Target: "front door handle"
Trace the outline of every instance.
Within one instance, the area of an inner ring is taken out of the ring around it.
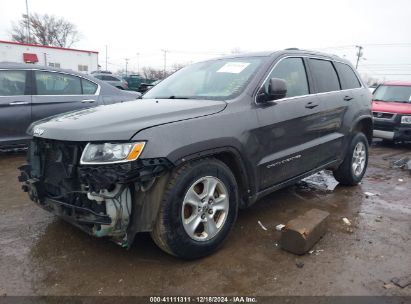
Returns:
[[[312,102],[308,102],[305,106],[306,108],[311,109],[312,109],[318,106],[319,105]]]
[[[345,96],[344,99],[344,101],[349,101],[353,99],[353,97],[349,96]]]
[[[11,102],[8,104],[12,106],[23,105],[27,105],[30,103],[26,101],[16,101],[15,102]]]
[[[93,99],[85,99],[80,102],[85,103],[87,102],[92,103],[96,101]]]

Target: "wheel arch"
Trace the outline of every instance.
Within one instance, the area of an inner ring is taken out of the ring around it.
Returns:
[[[364,133],[367,138],[369,144],[371,144],[373,136],[373,121],[371,116],[360,116],[353,124],[351,131],[352,132],[358,131]]]
[[[221,147],[213,149],[198,152],[179,158],[181,159],[174,164],[176,165],[180,165],[183,163],[211,157],[216,159],[222,162],[230,169],[234,176],[238,185],[239,197],[240,197],[239,208],[246,208],[249,204],[249,195],[253,192],[254,186],[250,177],[250,170],[248,170],[239,151],[233,147]]]

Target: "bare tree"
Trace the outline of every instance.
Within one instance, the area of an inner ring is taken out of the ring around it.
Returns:
[[[164,71],[159,69],[157,69],[150,67],[143,67],[142,70],[142,76],[147,79],[162,79],[166,77],[168,75],[164,75]]]
[[[16,24],[12,24],[11,36],[12,40],[18,42],[52,46],[67,47],[71,47],[72,45],[80,40],[80,34],[77,30],[76,26],[63,18],[58,18],[49,14],[41,15],[36,13],[28,16],[23,14],[23,18]],[[27,28],[30,28],[30,32],[27,38]]]
[[[171,72],[168,74],[170,75],[185,67],[186,65],[187,64],[175,63],[177,64],[173,64],[171,68]]]
[[[165,72],[161,69],[156,69],[152,67],[143,67],[142,70],[141,75],[142,73],[143,78],[156,80],[161,79],[163,79],[169,76],[184,67],[185,67],[185,64],[174,64],[171,68],[171,69]]]

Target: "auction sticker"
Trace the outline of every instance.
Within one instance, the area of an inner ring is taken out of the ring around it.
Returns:
[[[232,73],[237,74],[243,71],[250,63],[244,62],[228,62],[217,71],[217,73]]]

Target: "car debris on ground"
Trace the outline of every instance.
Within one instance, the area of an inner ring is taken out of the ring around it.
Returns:
[[[390,289],[394,287],[395,287],[395,285],[391,283],[386,283],[382,286],[386,289]]]
[[[258,221],[258,223],[263,230],[267,231],[268,229],[260,222],[262,221]]]
[[[280,224],[275,227],[277,231],[282,231],[285,227],[285,225],[284,224]]]
[[[343,221],[346,225],[351,226],[351,223],[348,218],[345,217],[341,219],[343,220]]]
[[[395,277],[391,279],[391,282],[400,287],[403,288],[408,287],[406,286],[411,285],[411,274],[404,276],[399,278]]]
[[[331,172],[323,170],[304,179],[300,181],[300,184],[306,185],[313,188],[324,191],[334,191],[334,190],[339,183],[336,181]]]
[[[364,192],[364,193],[366,197],[367,198],[375,196],[378,196],[380,194],[376,194],[371,192]]]
[[[297,218],[290,220],[282,231],[280,242],[282,249],[298,255],[306,254],[320,239],[326,232],[327,228],[327,223],[326,221],[330,214],[328,212],[317,209],[311,209],[304,214],[297,217]]]
[[[321,249],[317,249],[319,250],[311,250],[307,253],[311,254],[320,255],[318,254],[322,252],[325,250]]]
[[[405,168],[410,161],[411,160],[407,157],[403,157],[403,158],[396,160],[391,163],[392,168],[397,169],[401,169]]]

